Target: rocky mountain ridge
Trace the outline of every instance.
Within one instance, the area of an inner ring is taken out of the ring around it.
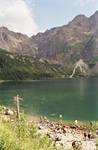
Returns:
[[[95,72],[97,66],[98,58],[98,11],[96,11],[92,16],[88,17],[84,15],[79,15],[77,16],[71,21],[66,25],[60,27],[56,27],[46,31],[43,33],[39,33],[35,36],[29,37],[26,35],[20,33],[16,33],[7,29],[6,27],[0,27],[0,48],[12,53],[12,54],[17,55],[31,57],[34,59],[41,60],[45,60],[44,62],[47,60],[53,64],[60,64],[66,71],[68,68],[68,72],[72,71],[74,64],[78,61],[82,59],[91,69],[90,73]],[[98,74],[98,72],[95,73]]]
[[[26,35],[24,35],[20,33],[16,33],[12,31],[10,31],[5,27],[1,27],[0,30],[0,48],[2,48],[14,53],[18,53],[24,55],[28,55],[40,58],[47,58],[52,59],[50,58],[57,59],[59,62],[60,60],[60,56],[63,55],[63,60],[61,56],[61,60],[66,61],[66,60],[83,58],[89,60],[91,59],[91,57],[98,55],[98,40],[97,42],[98,36],[98,11],[96,11],[91,17],[87,17],[84,15],[79,15],[77,16],[70,22],[68,24],[61,27],[57,27],[46,31],[47,32],[41,33],[39,33],[35,36],[30,37],[30,38]],[[91,45],[89,44],[92,43]]]
[[[33,47],[34,45],[38,51],[38,56],[42,58],[51,58],[59,60],[57,61],[62,61],[63,59],[63,62],[70,60],[75,60],[75,61],[82,58],[83,59],[84,59],[87,61],[91,60],[91,59],[97,55],[98,55],[98,40],[97,42],[98,34],[98,11],[96,11],[95,14],[90,17],[87,17],[83,15],[79,15],[74,18],[68,25],[65,25],[61,27],[54,28],[50,30],[48,30],[44,33],[39,33],[35,36],[33,36],[29,39]]]

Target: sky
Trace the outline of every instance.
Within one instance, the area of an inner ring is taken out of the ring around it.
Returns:
[[[48,29],[59,26],[67,24],[70,21],[77,15],[81,14],[85,14],[87,16],[91,16],[97,9],[98,11],[98,0],[0,0],[0,26],[5,26],[14,31],[26,34],[29,36],[37,34],[39,32],[43,32],[47,30]]]

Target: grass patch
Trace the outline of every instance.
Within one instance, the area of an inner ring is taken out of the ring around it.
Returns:
[[[54,144],[47,136],[43,136],[37,133],[37,127],[33,124],[28,124],[26,120],[22,118],[22,119],[19,120],[15,119],[12,121],[4,122],[6,121],[0,121],[0,150],[64,150],[62,148],[58,148],[58,149],[54,146]]]

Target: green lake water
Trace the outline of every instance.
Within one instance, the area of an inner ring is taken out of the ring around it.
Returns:
[[[19,94],[24,99],[21,103],[21,109],[24,109],[25,112],[29,114],[47,116],[51,118],[56,118],[58,119],[60,114],[62,114],[63,118],[63,119],[68,120],[75,120],[75,119],[84,121],[91,120],[98,120],[98,78],[90,78],[86,79],[82,78],[80,79],[76,78],[78,79],[73,79],[55,80],[45,81],[15,82],[10,82],[0,83],[0,105],[4,105],[13,107],[14,103],[12,98],[17,94]]]

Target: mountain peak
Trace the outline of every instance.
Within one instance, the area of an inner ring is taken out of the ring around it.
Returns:
[[[73,20],[79,19],[83,19],[88,18],[83,14],[79,14],[81,15],[77,15]]]
[[[96,33],[96,37],[97,37],[98,25],[98,17],[98,11],[97,11],[90,17],[86,17],[85,15],[81,14],[82,15],[78,15],[68,24],[60,27],[56,27],[47,31],[43,33],[38,33],[37,35],[33,36],[30,38],[23,34],[11,31],[8,28],[4,27],[0,27],[0,39],[1,37],[0,43],[0,47],[10,51],[13,52],[25,54],[24,53],[28,54],[28,55],[34,52],[34,57],[36,53],[36,57],[44,58],[48,58],[52,57],[57,59],[58,58],[60,53],[64,53],[65,56],[69,58],[72,56],[70,55],[75,55],[74,50],[75,48],[75,51],[79,49],[82,51],[81,47],[91,38],[91,35]],[[89,43],[88,41],[87,45]],[[80,43],[81,45],[78,44]],[[81,56],[76,56],[79,57]]]
[[[75,27],[76,26],[77,27],[88,28],[89,21],[88,17],[87,17],[84,15],[79,15],[77,16],[70,22],[69,23],[70,28],[71,27]]]
[[[98,11],[97,11],[88,19],[90,19],[90,23],[91,27],[94,31],[98,30]]]
[[[1,31],[1,29],[4,30],[8,30],[8,28],[4,26],[1,26],[0,29]]]
[[[96,11],[92,16],[91,14],[90,19],[94,18],[98,18],[98,11]]]
[[[98,10],[92,15],[94,16],[98,16]]]

